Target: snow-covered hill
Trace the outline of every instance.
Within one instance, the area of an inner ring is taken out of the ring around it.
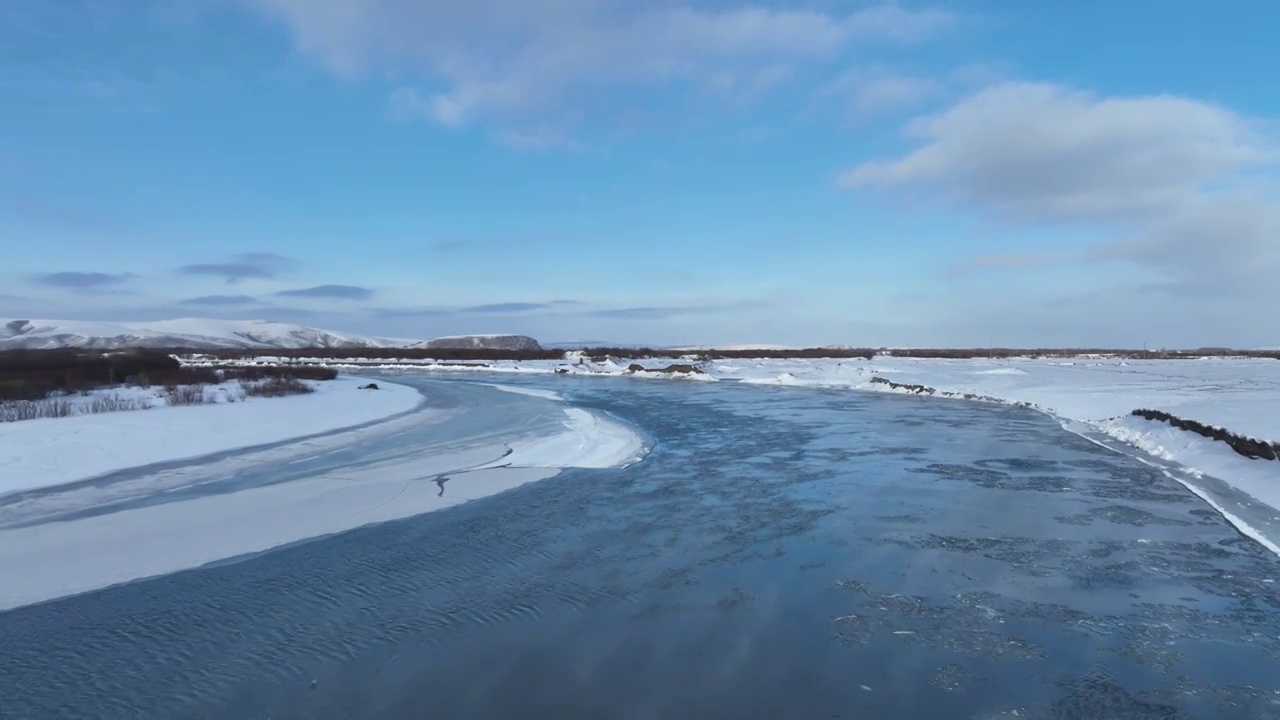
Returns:
[[[66,347],[109,349],[128,347],[150,347],[208,349],[275,349],[326,347],[389,347],[397,344],[386,340],[332,332],[294,324],[255,320],[224,320],[189,318],[149,322],[118,322],[112,323],[62,320],[0,320],[0,349],[48,349]]]
[[[417,349],[475,349],[521,351],[533,351],[540,350],[541,346],[534,338],[521,335],[509,335],[494,334],[490,335],[473,335],[440,337],[408,346]]]

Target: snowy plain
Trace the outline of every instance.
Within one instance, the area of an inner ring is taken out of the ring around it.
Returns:
[[[315,393],[278,398],[250,398],[232,403],[223,402],[183,407],[158,406],[151,409],[31,420],[0,424],[0,496],[88,479],[128,468],[199,457],[251,446],[265,445],[360,425],[412,410],[423,401],[415,388],[387,383],[378,391],[362,391],[357,388],[368,381],[342,375],[336,380],[314,383]],[[131,397],[155,394],[150,389],[126,388],[109,391]],[[221,394],[225,387],[208,391]]]

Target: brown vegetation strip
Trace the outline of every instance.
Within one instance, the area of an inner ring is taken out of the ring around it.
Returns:
[[[270,365],[187,367],[170,355],[152,350],[109,351],[76,349],[0,351],[0,402],[17,401],[38,401],[53,395],[77,393],[124,384],[146,387],[169,387],[217,384],[232,379],[254,382],[283,378],[323,381],[337,378],[337,371],[329,367],[296,364]]]
[[[17,351],[0,353],[0,401],[13,400],[39,400],[57,392],[71,393],[129,382],[141,384],[168,384],[170,380],[185,372],[176,359],[164,354],[148,351],[105,352],[70,349]]]
[[[1237,453],[1250,459],[1280,460],[1280,443],[1271,443],[1236,434],[1219,427],[1212,426],[1178,417],[1163,411],[1147,409],[1133,410],[1132,415],[1149,420],[1167,423],[1179,429],[1195,433],[1204,437],[1227,444]]]
[[[935,388],[922,385],[901,383],[894,382],[877,376],[871,379],[870,383],[885,385],[891,389],[916,394],[936,395],[941,397],[990,402],[1020,407],[1035,407],[1030,403],[1019,401],[1009,401],[990,396],[968,393],[963,393],[951,391],[941,391]]]

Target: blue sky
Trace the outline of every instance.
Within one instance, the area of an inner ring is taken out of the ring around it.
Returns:
[[[548,341],[946,345],[1280,346],[1280,325],[1269,316],[1280,297],[1280,96],[1274,90],[1280,6],[1270,2],[889,2],[678,0],[473,0],[49,0],[0,5],[0,296],[0,317],[144,320],[188,316],[267,318],[401,338],[472,332],[526,332]]]

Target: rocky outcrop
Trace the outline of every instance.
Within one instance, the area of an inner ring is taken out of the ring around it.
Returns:
[[[703,374],[702,370],[692,365],[686,364],[673,364],[666,367],[651,371],[666,374]]]
[[[647,372],[665,374],[704,374],[702,370],[692,365],[686,364],[674,364],[658,369],[650,369],[636,363],[632,363],[626,370],[630,373]]]
[[[542,349],[540,345],[534,338],[522,335],[469,335],[467,336],[454,336],[437,338],[412,345],[411,348],[449,350],[491,350],[514,351],[538,351]]]

